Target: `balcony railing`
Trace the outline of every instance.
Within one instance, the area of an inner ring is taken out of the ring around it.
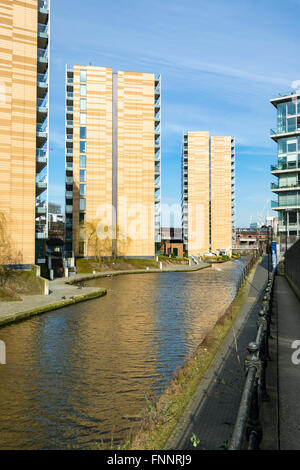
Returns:
[[[67,127],[73,127],[73,120],[67,120],[66,123]]]
[[[67,113],[73,113],[73,106],[67,106]]]
[[[48,49],[46,49],[38,48],[37,51],[37,57],[40,58],[46,58],[47,60],[48,56]]]
[[[45,121],[45,122],[41,124],[39,122],[36,127],[37,128],[37,132],[47,132],[47,121]]]
[[[285,128],[280,128],[273,130],[275,129],[270,129],[270,134],[271,136],[276,135],[286,134],[287,133],[300,132],[300,127],[295,125]]]
[[[49,8],[49,0],[38,0],[38,8],[43,9],[44,9],[48,10]]]
[[[67,134],[66,137],[67,141],[73,141],[73,134]]]
[[[276,165],[271,165],[270,167],[271,171],[280,171],[285,170],[296,169],[300,168],[300,161],[292,161],[288,162],[283,162],[279,163]]]
[[[36,156],[39,157],[47,157],[47,150],[45,149],[37,149],[36,152]]]
[[[67,99],[73,99],[73,92],[67,92]]]
[[[39,22],[38,27],[38,33],[48,33],[48,24],[40,24]]]
[[[37,107],[43,107],[47,108],[48,106],[48,96],[44,97],[46,98],[38,98],[37,101]]]
[[[37,75],[37,82],[48,83],[48,73],[43,74],[39,73]]]
[[[278,183],[271,183],[271,189],[299,189],[300,187],[300,182],[296,183],[287,185],[282,185],[280,187]]]
[[[277,201],[271,201],[271,205],[272,209],[274,207],[300,207],[300,200],[298,201],[281,201],[275,202]]]

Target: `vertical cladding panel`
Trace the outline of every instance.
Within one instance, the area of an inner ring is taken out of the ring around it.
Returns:
[[[118,224],[121,238],[118,242],[118,256],[154,256],[155,252],[154,203],[154,180],[155,156],[154,143],[155,139],[154,128],[154,75],[145,73],[118,72]]]
[[[86,223],[99,225],[101,231],[112,226],[112,72],[112,68],[74,65],[74,115],[73,130],[74,134],[73,141],[73,244],[75,255],[79,256],[79,197],[80,175],[79,159],[80,155],[80,70],[87,70],[87,107],[86,111],[87,119],[86,129],[87,135],[86,141],[87,147],[87,162],[86,171],[87,175],[86,186]],[[112,256],[111,241],[101,247],[103,256]],[[95,252],[88,242],[88,230],[87,232],[87,256],[94,256]]]
[[[188,251],[189,255],[202,254],[209,251],[209,132],[188,132]]]
[[[219,249],[227,249],[231,251],[232,247],[232,209],[231,180],[231,137],[226,136],[224,137],[212,137],[211,140],[211,221],[212,243],[212,251]]]
[[[2,0],[0,7],[0,33],[1,37],[0,64],[0,174],[1,181],[0,198],[0,211],[5,213],[8,221],[7,229],[13,245],[14,255],[18,255],[18,262],[25,264],[31,264],[35,262],[35,185],[36,163],[36,103],[37,83],[36,79],[37,69],[37,0],[22,1],[14,0]]]

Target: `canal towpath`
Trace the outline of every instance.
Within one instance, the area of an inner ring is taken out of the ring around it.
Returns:
[[[247,352],[246,346],[256,335],[256,323],[260,302],[267,279],[267,256],[265,255],[249,277],[247,284],[247,297],[232,327],[202,379],[197,389],[177,426],[166,443],[165,450],[193,450],[192,436],[200,441],[196,449],[213,450],[226,448],[231,436],[240,402],[244,383],[244,362]]]

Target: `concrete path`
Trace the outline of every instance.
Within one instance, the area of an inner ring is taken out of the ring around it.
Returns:
[[[246,348],[248,343],[256,337],[256,323],[262,291],[267,281],[267,257],[265,256],[249,279],[248,297],[241,310],[234,324],[202,380],[188,406],[180,422],[166,444],[165,449],[187,450],[192,449],[191,437],[193,432],[201,442],[196,449],[205,449],[216,450],[227,444],[231,437],[240,401],[245,378],[244,371],[244,362],[247,352]]]
[[[300,364],[294,364],[292,360],[292,354],[296,352],[292,347],[293,342],[298,340],[298,358],[300,361],[300,303],[287,281],[284,277],[277,276],[275,283],[275,292],[278,311],[278,391],[279,399],[278,403],[279,415],[279,448],[283,450],[300,450]]]

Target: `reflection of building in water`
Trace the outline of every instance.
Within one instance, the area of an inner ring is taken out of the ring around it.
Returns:
[[[48,237],[51,238],[59,238],[63,240],[64,240],[65,224],[65,215],[61,213],[61,206],[58,204],[53,203],[49,202],[48,207],[48,225],[49,223],[48,232]]]

